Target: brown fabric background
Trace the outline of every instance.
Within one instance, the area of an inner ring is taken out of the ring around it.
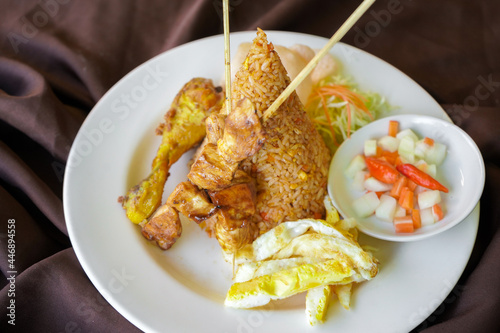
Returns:
[[[81,124],[94,105],[111,86],[132,69],[157,54],[189,41],[222,33],[221,0],[150,0],[146,1],[94,0],[0,0],[0,270],[0,331],[39,332],[133,332],[138,330],[107,304],[89,281],[76,258],[67,235],[61,198],[65,162],[72,142]],[[500,194],[500,34],[500,2],[493,0],[474,1],[462,0],[379,0],[342,40],[367,51],[389,62],[413,78],[437,100],[460,127],[469,133],[481,149],[486,165],[486,185],[481,201],[481,214],[478,238],[470,261],[458,284],[442,305],[414,331],[431,332],[500,332]],[[253,30],[257,28],[302,32],[330,37],[360,2],[343,0],[231,0],[231,31]],[[8,325],[7,228],[9,219],[16,219],[16,327]]]

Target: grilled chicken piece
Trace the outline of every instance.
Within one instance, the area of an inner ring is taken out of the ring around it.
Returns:
[[[177,185],[176,187],[167,200],[166,204],[174,208],[185,216],[198,223],[208,218],[214,214],[217,208],[210,200],[208,196],[204,190],[201,190],[189,181],[185,181]]]
[[[254,224],[247,220],[241,220],[236,223],[240,223],[238,227],[230,229],[225,228],[228,225],[237,225],[232,221],[228,221],[228,217],[223,215],[222,211],[218,211],[216,215],[217,220],[215,224],[215,236],[224,252],[229,253],[234,253],[245,245],[249,244],[253,241],[254,237]]]
[[[210,79],[195,78],[184,85],[175,98],[169,110],[165,115],[165,121],[157,129],[157,133],[163,137],[152,166],[152,173],[137,185],[131,188],[125,196],[118,198],[126,212],[127,216],[133,223],[139,223],[148,218],[160,206],[164,187],[171,165],[179,159],[183,154],[201,141],[205,135],[205,119],[213,109],[219,111],[223,101],[223,94],[216,89]]]
[[[208,192],[212,201],[222,212],[227,219],[233,221],[243,220],[252,216],[256,212],[255,201],[256,197],[255,186],[252,182],[248,183],[243,183],[234,185],[217,192]],[[226,225],[226,229],[232,230],[242,224],[238,222],[235,226],[230,224]]]
[[[168,250],[182,234],[182,227],[178,213],[175,209],[167,205],[159,207],[146,224],[143,225],[141,230],[142,234],[146,239],[155,241],[161,249]]]
[[[226,116],[220,113],[212,113],[206,120],[206,137],[209,143],[217,144],[217,141],[222,138],[224,132],[225,120]]]
[[[193,164],[187,176],[190,181],[201,188],[213,191],[217,191],[229,186],[231,183],[234,174],[238,166],[238,163],[226,161],[220,154],[216,145],[208,142],[204,146],[198,157]]]
[[[248,98],[243,98],[236,103],[236,106],[226,118],[224,126],[222,138],[217,141],[217,145],[221,155],[228,161],[239,162],[255,154],[261,148],[265,141],[264,133],[254,105]]]
[[[210,191],[209,195],[212,201],[218,208],[215,223],[215,235],[223,250],[227,253],[234,253],[243,246],[252,242],[254,238],[255,230],[255,226],[251,220],[256,211],[256,189],[254,181],[248,174],[241,170],[237,170],[232,181],[232,185],[219,191]]]
[[[231,184],[232,185],[247,183],[252,183],[254,186],[255,184],[255,179],[253,178],[244,171],[240,169],[237,169],[235,173],[232,181]]]

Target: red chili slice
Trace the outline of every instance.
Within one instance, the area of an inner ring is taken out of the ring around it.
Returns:
[[[433,190],[438,190],[447,193],[450,191],[447,188],[432,177],[411,164],[401,164],[396,167],[399,172],[417,184],[426,188]]]

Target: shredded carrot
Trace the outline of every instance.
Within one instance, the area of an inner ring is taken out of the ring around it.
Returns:
[[[332,121],[326,105],[326,100],[323,94],[319,93],[318,93],[322,101],[323,109],[328,122],[328,127],[329,125],[332,136],[333,141],[336,146],[340,145],[337,142],[335,135],[335,131],[332,125]]]
[[[366,106],[367,100],[362,96],[354,92],[344,85],[336,84],[329,84],[315,89],[311,95],[306,106],[315,100],[320,99],[322,105],[335,143],[337,145],[335,136],[335,132],[332,125],[332,121],[327,108],[326,97],[336,97],[346,102],[347,116],[347,137],[350,137],[351,133],[352,120],[351,109],[351,105],[354,105],[358,109],[368,115],[371,120],[374,120],[374,116]]]

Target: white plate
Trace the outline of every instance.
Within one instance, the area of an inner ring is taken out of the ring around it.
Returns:
[[[222,305],[225,294],[231,283],[231,267],[222,258],[217,241],[206,237],[194,223],[185,222],[183,235],[171,249],[165,252],[146,242],[135,225],[128,221],[116,199],[147,174],[160,140],[153,133],[176,93],[194,75],[221,81],[224,65],[223,36],[216,36],[186,44],[158,56],[135,69],[116,84],[98,103],[86,119],[71,148],[65,175],[63,199],[66,222],[74,250],[84,270],[104,298],[126,318],[145,332],[304,332],[309,328],[305,318],[303,295],[278,302],[267,308],[252,310],[227,309]],[[380,273],[373,281],[359,285],[354,291],[351,311],[345,311],[335,301],[330,308],[327,323],[316,328],[314,332],[405,332],[415,327],[436,309],[455,285],[467,262],[474,243],[478,225],[479,211],[477,207],[464,222],[445,233],[421,242],[401,243],[388,242],[362,236],[361,243],[379,247]],[[344,44],[337,44],[332,51],[343,63],[346,69],[360,84],[363,89],[370,89],[386,96],[391,103],[403,107],[395,113],[416,113],[432,115],[446,119],[446,114],[424,90],[402,73],[383,61],[362,51]],[[268,32],[268,39],[274,43],[289,46],[299,42],[319,49],[327,42],[325,38],[286,32]],[[169,194],[177,183],[186,178],[189,156],[185,156],[173,166],[165,191]],[[233,53],[239,43],[251,41],[255,36],[255,31],[232,34],[231,43]]]
[[[453,227],[469,215],[478,202],[483,190],[485,178],[484,162],[477,146],[467,133],[449,121],[438,119],[434,117],[417,115],[401,115],[380,119],[364,127],[357,131],[339,147],[333,158],[330,166],[328,190],[333,202],[344,217],[356,217],[352,204],[353,200],[361,196],[363,192],[352,190],[351,181],[343,174],[352,159],[357,155],[363,153],[364,142],[369,139],[377,139],[387,134],[389,120],[398,121],[400,130],[410,129],[417,134],[420,138],[429,137],[447,146],[447,155],[442,165],[438,166],[437,180],[449,189],[449,193],[441,193],[442,202],[445,212],[445,217],[440,221],[430,226],[423,227],[410,234],[396,233],[392,224],[378,219],[375,215],[365,218],[357,218],[359,229],[368,235],[385,240],[398,241],[410,241],[421,240],[438,234]]]

